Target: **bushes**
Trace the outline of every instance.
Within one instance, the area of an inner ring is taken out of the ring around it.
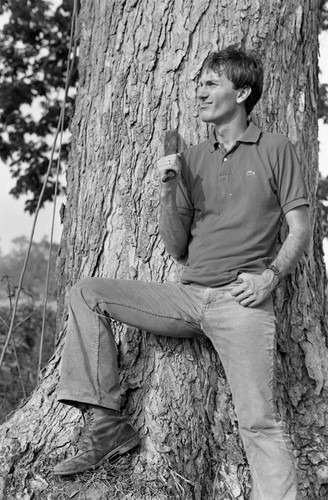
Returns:
[[[4,420],[7,414],[16,408],[24,398],[24,393],[21,382],[15,354],[15,346],[22,379],[27,397],[36,386],[42,325],[42,318],[43,312],[41,308],[35,309],[34,305],[30,303],[22,303],[18,308],[14,325],[18,325],[14,330],[4,358],[0,373],[0,424]],[[50,305],[47,309],[45,333],[44,338],[42,358],[42,367],[44,366],[53,353],[54,349],[56,326],[56,312]],[[10,307],[0,306],[0,351],[2,352],[6,339],[11,318]]]

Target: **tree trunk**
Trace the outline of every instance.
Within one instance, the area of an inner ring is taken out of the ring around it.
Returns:
[[[143,438],[141,450],[99,470],[62,481],[50,475],[53,464],[64,455],[81,419],[79,412],[56,402],[56,389],[61,346],[65,331],[67,291],[81,277],[97,276],[158,281],[177,279],[181,270],[166,254],[157,229],[158,183],[154,175],[156,159],[162,155],[164,130],[178,128],[183,148],[206,138],[207,129],[197,117],[196,104],[197,75],[202,61],[209,52],[233,43],[258,50],[263,58],[266,73],[264,95],[253,118],[266,130],[286,133],[296,147],[308,186],[313,234],[312,243],[297,269],[280,287],[276,295],[278,346],[278,405],[287,423],[297,459],[302,498],[308,500],[328,498],[327,410],[326,281],[316,201],[318,152],[316,103],[317,99],[318,5],[317,0],[243,0],[165,0],[156,3],[149,0],[82,0],[80,16],[80,47],[79,88],[72,128],[72,148],[68,177],[68,194],[62,242],[58,262],[60,285],[59,312],[59,349],[45,370],[42,384],[29,400],[1,428],[0,499],[56,498],[161,500],[171,498],[193,500],[228,499],[247,500],[250,489],[248,467],[238,432],[231,396],[220,361],[209,342],[155,338],[147,333],[117,325],[116,334],[120,364],[124,407]]]

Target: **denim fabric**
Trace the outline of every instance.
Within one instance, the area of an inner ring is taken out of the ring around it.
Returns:
[[[231,291],[235,283],[215,288],[211,288],[177,283],[159,283],[91,278],[82,281],[73,287],[70,294],[68,329],[62,358],[60,383],[58,399],[68,404],[87,403],[120,410],[120,392],[115,343],[110,324],[111,318],[158,335],[185,338],[209,337],[221,360],[232,391],[240,431],[250,466],[253,480],[252,500],[297,500],[297,491],[294,465],[284,432],[283,426],[276,413],[274,388],[275,382],[275,335],[274,314],[271,298],[256,308],[241,307],[232,297]]]

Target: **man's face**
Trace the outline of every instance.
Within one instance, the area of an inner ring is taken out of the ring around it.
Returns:
[[[200,77],[197,95],[199,107],[200,118],[207,123],[213,123],[216,125],[221,125],[230,121],[235,115],[239,107],[237,100],[238,90],[233,88],[233,83],[225,76],[223,72],[215,72],[211,70],[205,70]]]

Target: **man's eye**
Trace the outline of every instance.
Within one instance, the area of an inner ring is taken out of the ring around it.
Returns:
[[[198,85],[198,89],[200,89],[204,87],[209,87],[217,85],[213,82],[207,82],[205,83],[201,83]]]

